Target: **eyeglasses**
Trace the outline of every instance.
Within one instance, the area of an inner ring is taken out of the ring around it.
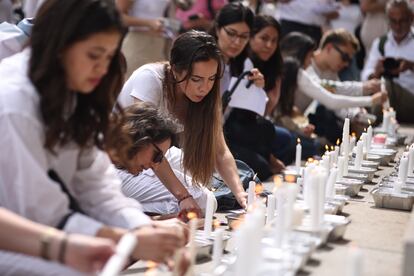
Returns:
[[[164,157],[163,151],[154,143],[152,143],[152,144],[156,150],[155,152],[154,150],[154,154],[152,160],[153,163],[161,163],[163,161]]]
[[[224,26],[223,28],[227,35],[230,39],[231,41],[235,41],[238,37],[239,38],[241,42],[246,42],[250,37],[250,33],[246,34],[239,34],[235,31],[226,29]]]
[[[352,58],[346,53],[340,49],[337,45],[333,44],[333,47],[337,50],[340,55],[343,62],[351,63],[352,62]]]

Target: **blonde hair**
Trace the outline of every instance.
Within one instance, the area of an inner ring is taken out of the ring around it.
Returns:
[[[337,45],[350,45],[355,49],[353,50],[358,51],[360,47],[358,40],[353,34],[346,30],[342,28],[331,30],[330,30],[325,33],[322,38],[320,44],[320,48],[323,49],[327,44],[331,43]]]

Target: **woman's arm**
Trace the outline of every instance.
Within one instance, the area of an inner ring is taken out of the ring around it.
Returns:
[[[170,191],[179,202],[180,210],[183,210],[196,212],[198,217],[202,216],[201,210],[196,201],[192,197],[188,197],[190,194],[184,185],[180,181],[174,173],[168,161],[164,158],[162,162],[159,166],[154,172],[167,189]]]
[[[242,208],[247,208],[247,199],[246,201],[247,194],[244,189],[239,176],[236,165],[235,160],[228,147],[225,141],[223,133],[221,132],[219,140],[219,146],[216,158],[216,168],[218,172],[221,176],[223,180],[231,190],[239,204],[240,204]]]
[[[163,26],[162,21],[158,19],[147,19],[139,18],[132,16],[131,17],[128,13],[133,3],[133,1],[129,0],[116,0],[116,4],[122,16],[122,19],[126,27],[135,26],[149,27],[152,30],[157,31],[161,31]]]
[[[56,229],[33,222],[17,215],[5,209],[0,208],[0,248],[4,250],[12,251],[38,257],[42,257],[42,254],[46,254],[50,260],[57,261],[62,254],[64,264],[85,272],[95,272],[103,266],[108,258],[114,253],[114,243],[109,239],[96,238],[73,234],[66,237],[64,233]],[[66,239],[66,248],[62,248],[62,243]]]
[[[276,81],[275,86],[272,90],[268,91],[267,95],[268,95],[269,100],[266,106],[265,115],[266,116],[271,116],[275,108],[278,103],[280,96],[281,83],[281,79],[279,77]]]

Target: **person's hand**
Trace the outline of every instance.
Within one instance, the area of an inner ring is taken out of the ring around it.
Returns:
[[[196,213],[197,217],[200,218],[202,217],[202,213],[201,209],[193,197],[188,197],[180,202],[179,205],[180,209],[180,213],[179,217],[182,217],[184,214],[186,218],[186,216],[189,212],[193,212]]]
[[[249,76],[248,75],[248,79],[252,81],[256,86],[260,88],[264,88],[265,84],[265,80],[263,74],[257,69],[255,68],[250,71],[253,74]]]
[[[409,70],[414,71],[414,62],[412,61],[411,61],[404,59],[399,59],[400,63],[398,70],[399,72],[403,72]]]
[[[376,93],[371,96],[372,101],[372,105],[381,105],[388,99],[387,92],[384,91]]]
[[[185,245],[185,239],[181,231],[178,231],[176,227],[170,227],[168,226],[164,227],[159,225],[155,227],[149,226],[140,228],[134,231],[137,237],[138,241],[137,245],[133,253],[133,257],[138,259],[149,260],[156,262],[163,263],[167,263],[168,259],[171,258],[175,251]]]
[[[115,252],[115,244],[112,240],[104,238],[90,237],[76,234],[72,234],[68,236],[66,251],[64,257],[64,264],[81,271],[90,273],[95,272],[101,270],[107,261]]]
[[[184,238],[186,244],[187,243],[189,238],[189,229],[188,225],[181,220],[177,218],[171,218],[173,219],[169,219],[161,221],[153,221],[153,223],[152,223],[154,227],[167,227],[175,228],[175,229],[179,234],[181,232],[180,236],[181,234]]]
[[[381,81],[378,79],[370,79],[372,80],[364,81],[363,84],[363,89],[364,95],[371,95],[377,92],[381,91]]]
[[[153,31],[158,32],[162,32],[164,27],[164,25],[161,19],[151,19],[149,20],[148,21],[148,27]]]
[[[337,19],[339,16],[339,11],[335,10],[337,11],[333,11],[325,13],[323,15],[328,21],[331,20]]]
[[[269,163],[270,163],[271,171],[273,174],[277,174],[281,172],[285,169],[285,165],[282,161],[278,159],[272,154],[270,154]]]
[[[243,209],[246,209],[247,207],[247,198],[248,194],[244,191],[239,191],[241,192],[234,193],[235,198],[236,200]]]
[[[312,124],[308,124],[308,125],[302,128],[303,133],[308,137],[310,137],[313,132],[314,132],[315,128],[316,127]]]

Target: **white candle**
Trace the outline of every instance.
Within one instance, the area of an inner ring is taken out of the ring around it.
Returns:
[[[361,169],[362,162],[363,156],[363,143],[362,141],[358,141],[356,149],[356,155],[354,165],[356,169]]]
[[[337,178],[338,170],[339,169],[335,167],[331,169],[328,180],[326,192],[326,197],[330,198],[334,198],[335,196],[335,185]]]
[[[334,154],[334,163],[337,163],[338,161],[339,153],[339,149],[340,149],[338,145],[336,147],[335,145]]]
[[[383,111],[383,127],[382,125],[383,131],[384,131],[388,133],[389,128],[391,120],[391,115],[388,111],[384,110]]]
[[[339,180],[343,178],[344,166],[345,158],[341,156],[339,157],[338,158],[338,167],[337,180]]]
[[[350,152],[353,152],[356,142],[356,138],[355,136],[351,136],[350,141],[350,146],[349,148]]]
[[[285,222],[286,222],[285,229],[287,234],[289,234],[293,226],[293,221],[294,205],[298,191],[299,190],[297,185],[295,184],[287,184],[286,190],[286,194],[285,213],[286,217]]]
[[[235,275],[239,275],[244,276],[252,275],[254,273],[256,264],[252,258],[254,256],[251,251],[251,247],[253,247],[255,234],[255,229],[253,224],[249,220],[247,214],[243,223],[240,228],[236,230],[235,234],[236,246],[236,253],[237,257],[235,265]]]
[[[406,182],[407,175],[408,171],[408,154],[406,153],[405,152],[400,160],[400,162],[398,172],[398,177],[401,182],[405,184]]]
[[[349,158],[349,156],[344,156],[344,160],[343,171],[343,176],[347,176],[348,174]]]
[[[408,158],[409,158],[408,167],[408,176],[413,177],[414,177],[414,148],[414,144],[412,144],[409,149]]]
[[[286,214],[285,209],[286,188],[282,185],[277,188],[275,192],[276,200],[276,206],[277,204],[276,212],[277,218],[276,216],[275,237],[275,246],[279,248],[282,247],[285,230],[285,224],[286,226],[285,218]]]
[[[322,158],[323,164],[324,169],[325,167],[326,172],[329,172],[330,168],[330,162],[329,157],[326,153]]]
[[[381,80],[381,92],[385,92],[387,91],[386,86],[386,81],[384,77],[382,75]],[[388,97],[387,100],[383,103],[383,107],[386,109],[387,109],[391,106],[390,105]]]
[[[330,167],[333,167],[337,162],[335,155],[335,153],[336,152],[332,151],[328,153],[330,157]]]
[[[136,236],[131,233],[125,233],[122,237],[118,243],[116,248],[115,253],[107,262],[99,275],[102,276],[114,276],[118,275],[124,269],[127,262],[134,249],[137,242]]]
[[[369,149],[370,151],[373,135],[373,130],[371,125],[370,124],[367,130],[367,152],[369,152]]]
[[[303,187],[303,194],[305,203],[309,208],[310,204],[310,197],[311,199],[310,192],[310,184],[309,184],[311,172],[316,168],[316,165],[313,163],[309,163],[305,169]]]
[[[198,221],[197,217],[195,217],[191,219],[189,223],[190,227],[189,240],[189,245],[190,263],[190,267],[189,269],[190,273],[194,273],[194,268],[196,256],[196,234]]]
[[[349,249],[348,256],[347,276],[358,276],[362,275],[363,256],[361,251],[358,247],[351,245]]]
[[[266,224],[270,224],[269,225],[273,222],[275,215],[276,199],[274,195],[268,195],[267,200],[267,211],[266,220]]]
[[[401,193],[402,185],[402,181],[399,179],[398,179],[394,182],[393,187],[393,192],[397,194],[400,194]]]
[[[345,118],[345,119],[343,127],[342,140],[343,151],[343,155],[345,156],[349,155],[349,142],[350,126],[350,122],[349,118]]]
[[[302,150],[301,142],[299,138],[297,140],[296,153],[296,157],[295,164],[297,172],[298,173],[300,173],[301,162]]]
[[[213,264],[213,268],[215,268],[221,263],[221,259],[223,254],[223,237],[224,229],[217,229],[214,233],[213,255],[212,258]]]
[[[204,227],[204,234],[208,237],[210,237],[212,229],[213,216],[214,212],[215,200],[214,196],[211,192],[207,192],[207,202],[205,214]]]
[[[252,181],[249,182],[248,195],[248,207],[253,206],[255,199],[255,192],[256,182]]]
[[[310,207],[311,225],[311,229],[314,231],[318,231],[323,221],[323,217],[324,211],[323,212],[324,200],[325,195],[322,190],[323,181],[325,180],[325,173],[319,169],[315,169],[311,174],[310,184],[311,192],[311,203]]]
[[[366,133],[362,133],[362,135],[360,137],[360,141],[362,141],[363,147],[363,152],[364,154],[368,153],[367,142],[367,137]]]

